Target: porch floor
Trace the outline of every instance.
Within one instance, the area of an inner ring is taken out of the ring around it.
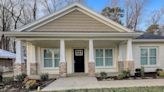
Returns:
[[[106,81],[96,81],[98,80],[94,77],[69,77],[65,78],[60,78],[52,83],[46,87],[41,90],[44,91],[55,91],[62,90],[79,89],[87,89],[104,88],[110,88],[127,87],[136,87],[153,86],[164,86],[164,79],[151,79],[135,80],[122,80]]]

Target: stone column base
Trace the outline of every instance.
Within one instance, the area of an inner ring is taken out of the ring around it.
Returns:
[[[124,61],[119,61],[118,64],[118,72],[120,72],[124,70],[125,66]]]
[[[59,73],[60,77],[66,77],[67,75],[67,66],[66,62],[60,62],[59,69]]]
[[[88,76],[94,77],[95,75],[95,63],[93,62],[89,62],[88,65]]]
[[[132,75],[133,73],[134,75],[134,70],[135,72],[134,67],[134,61],[119,61],[118,64],[118,71],[120,72],[124,70],[130,70]]]
[[[26,73],[25,64],[23,63],[20,64],[16,63],[18,64],[15,63],[13,65],[14,67],[13,71],[14,69],[14,76],[16,76],[22,73]]]
[[[37,65],[38,67],[37,63],[30,63],[30,74],[33,75],[37,75],[38,74],[37,69]]]
[[[134,61],[126,61],[126,66],[127,64],[126,69],[126,70],[130,70],[132,75],[133,75],[135,71],[134,68]]]

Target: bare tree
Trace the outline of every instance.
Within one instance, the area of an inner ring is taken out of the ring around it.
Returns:
[[[125,3],[125,10],[126,22],[125,22],[127,27],[133,29],[131,30],[136,30],[138,25],[139,25],[140,21],[141,17],[142,19],[142,15],[145,5],[146,7],[147,0],[126,0]]]
[[[150,15],[147,21],[148,25],[156,24],[160,24],[159,23],[161,20],[163,16],[164,18],[164,13],[163,9],[159,9],[161,10],[153,10],[152,13],[151,11],[149,15]]]
[[[3,32],[10,31],[11,25],[11,16],[8,10],[12,9],[11,8],[11,5],[8,0],[0,0],[0,31]],[[8,50],[9,49],[9,45],[8,47],[9,43],[9,40],[6,36],[5,38],[3,34],[1,34],[1,38],[0,45],[2,49],[4,49]]]

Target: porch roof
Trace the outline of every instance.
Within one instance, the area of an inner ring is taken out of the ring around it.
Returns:
[[[56,38],[60,37],[67,38],[80,38],[87,37],[91,38],[94,37],[98,37],[102,38],[100,37],[104,38],[102,37],[121,38],[135,38],[143,34],[144,33],[136,32],[131,32],[127,33],[123,32],[4,32],[4,35],[9,37],[24,38],[28,37],[29,38],[53,38],[51,37]]]

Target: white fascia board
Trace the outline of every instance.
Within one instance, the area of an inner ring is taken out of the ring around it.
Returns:
[[[141,33],[133,33],[135,32],[131,33],[133,32],[125,33],[77,33],[73,32],[75,33],[60,32],[5,32],[5,34],[4,32],[5,36],[14,37],[116,37],[118,38],[123,37],[127,38],[128,37],[137,37],[143,34]]]

